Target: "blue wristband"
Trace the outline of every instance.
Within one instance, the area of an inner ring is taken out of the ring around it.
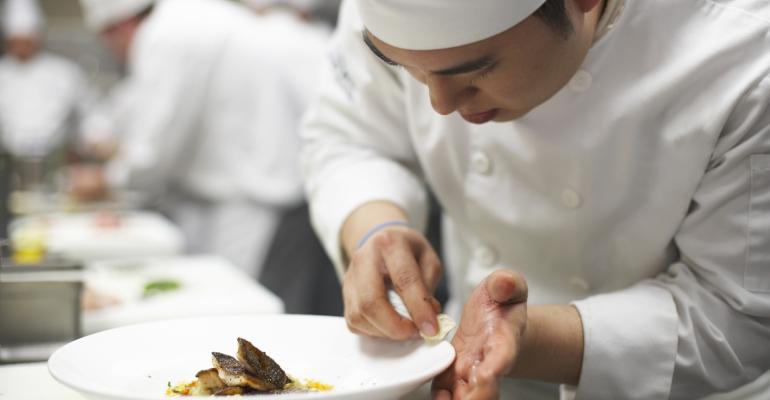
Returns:
[[[356,248],[361,248],[370,237],[379,231],[387,227],[392,226],[409,226],[409,222],[402,220],[395,220],[391,221],[388,221],[377,225],[373,227],[365,233],[363,237],[358,241]]]

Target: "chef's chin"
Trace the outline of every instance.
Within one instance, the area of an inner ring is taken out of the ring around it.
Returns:
[[[518,110],[500,109],[496,116],[492,121],[500,123],[513,121],[523,117],[527,115],[531,110]]]

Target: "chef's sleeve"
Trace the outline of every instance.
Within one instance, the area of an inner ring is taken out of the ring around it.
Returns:
[[[698,399],[710,393],[729,391],[754,379],[770,368],[770,78],[766,78],[744,96],[727,120],[702,181],[694,194],[689,211],[674,239],[681,256],[665,273],[625,290],[591,297],[575,303],[583,319],[584,331],[584,357],[580,381],[575,394],[577,399]]]
[[[398,69],[383,64],[365,45],[362,38],[362,27],[353,1],[346,1],[342,7],[339,25],[333,37],[328,62],[320,89],[320,95],[306,116],[303,128],[302,170],[314,227],[340,275],[344,271],[339,237],[342,225],[351,212],[365,203],[378,200],[393,202],[407,213],[411,224],[421,230],[427,217],[426,192],[408,133],[403,92]]]
[[[203,51],[192,51],[190,44],[170,40],[145,43],[136,47],[136,52],[132,54],[129,77],[125,87],[119,113],[116,117],[120,140],[120,152],[109,164],[107,170],[108,179],[112,187],[127,187],[141,191],[151,197],[162,193],[164,183],[186,172],[185,163],[193,158],[197,138],[193,135],[198,125],[204,122],[206,89],[210,81],[214,60],[202,58]],[[136,40],[147,40],[139,36]]]

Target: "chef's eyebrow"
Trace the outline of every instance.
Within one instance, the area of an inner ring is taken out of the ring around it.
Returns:
[[[493,60],[488,55],[480,58],[463,63],[456,66],[431,72],[438,75],[455,75],[467,73],[483,69],[493,64]],[[372,52],[385,63],[392,66],[400,66],[400,65],[383,54],[373,43],[366,30],[362,32],[363,41]]]

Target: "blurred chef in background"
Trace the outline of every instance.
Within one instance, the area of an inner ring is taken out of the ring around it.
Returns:
[[[80,68],[72,62],[56,55],[41,50],[44,19],[36,0],[7,0],[4,7],[3,26],[7,53],[0,60],[0,134],[2,149],[16,160],[17,168],[22,167],[16,178],[27,182],[16,182],[28,189],[41,183],[45,172],[43,163],[46,158],[61,154],[57,151],[75,144],[79,129],[78,122],[87,113],[92,97]]]
[[[73,189],[82,196],[101,193],[95,181],[105,182],[110,188],[125,187],[143,191],[184,230],[190,251],[221,254],[256,278],[279,219],[281,210],[303,201],[297,162],[299,121],[314,91],[317,70],[323,62],[326,34],[295,19],[260,17],[239,4],[220,0],[80,0],[88,27],[99,34],[116,56],[127,64],[128,73],[115,123],[120,142],[117,152],[103,171],[83,170],[73,173]]]

